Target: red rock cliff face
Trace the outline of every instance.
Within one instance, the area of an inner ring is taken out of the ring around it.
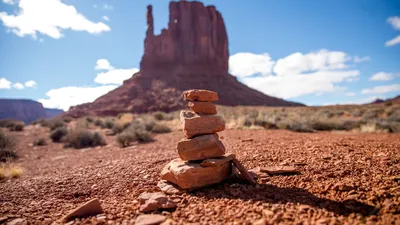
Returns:
[[[144,52],[140,66],[140,71],[124,82],[122,86],[102,96],[93,102],[73,107],[64,115],[79,117],[88,115],[115,116],[122,112],[141,113],[160,110],[168,112],[184,108],[187,103],[183,101],[182,92],[188,89],[205,89],[217,91],[219,95],[219,99],[216,104],[233,106],[238,105],[296,106],[300,104],[265,95],[258,91],[252,89],[241,83],[233,76],[228,73],[228,40],[225,25],[221,15],[214,6],[205,6],[199,2],[178,1],[180,2],[170,2],[169,9],[170,15],[167,29],[163,29],[160,35],[154,35],[154,18],[152,12],[152,6],[147,7],[147,29],[144,44]]]
[[[171,2],[169,6],[169,17],[168,28],[162,30],[160,35],[154,35],[152,8],[151,4],[147,9],[147,29],[144,47],[144,54],[141,63],[141,70],[153,70],[154,68],[175,69],[189,70],[198,69],[206,70],[223,73],[228,73],[228,40],[224,22],[221,15],[214,6],[205,6],[199,2],[191,2],[182,1],[178,2]]]

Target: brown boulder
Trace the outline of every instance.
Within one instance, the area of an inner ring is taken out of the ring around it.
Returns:
[[[83,204],[72,210],[65,216],[60,220],[63,222],[67,222],[72,220],[76,218],[82,218],[92,216],[103,213],[103,211],[100,203],[98,199],[93,199]]]
[[[189,102],[188,105],[189,108],[193,111],[197,113],[208,114],[217,114],[217,112],[216,105],[210,102]]]
[[[186,137],[188,138],[192,138],[192,137],[204,134],[211,134],[222,131],[225,129],[225,123],[221,117],[217,115],[210,115],[198,114],[188,111],[181,111],[180,117],[181,121],[183,124],[183,129]]]
[[[177,186],[176,185],[169,182],[165,180],[161,180],[157,183],[157,187],[164,193],[170,195],[175,194],[179,194],[183,192],[184,191]]]
[[[177,185],[183,189],[194,189],[207,186],[213,184],[221,182],[230,176],[232,170],[231,163],[227,162],[218,166],[212,167],[203,167],[199,163],[184,161],[180,159],[175,159],[164,167],[161,173],[161,178]]]
[[[176,204],[172,201],[168,199],[168,198],[164,193],[160,192],[157,192],[153,193],[143,193],[138,197],[140,204],[139,212],[147,212],[156,210],[161,209],[166,209],[177,208]]]
[[[209,102],[213,102],[218,100],[218,96],[217,92],[206,90],[192,89],[194,90],[188,90],[183,92],[184,98],[186,100],[192,101]]]
[[[225,153],[225,148],[222,142],[218,138],[217,134],[211,134],[209,135],[203,135],[195,137],[191,139],[185,138],[178,142],[177,149],[178,149],[178,153],[181,159],[186,160],[200,160],[217,157],[223,156]]]

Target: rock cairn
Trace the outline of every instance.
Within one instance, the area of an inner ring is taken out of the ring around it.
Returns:
[[[225,124],[222,118],[217,115],[216,106],[212,103],[218,100],[218,93],[206,90],[188,90],[183,93],[184,99],[189,101],[188,106],[192,111],[183,110],[180,114],[180,119],[182,124],[185,137],[178,143],[177,147],[179,158],[173,160],[164,167],[161,173],[162,182],[161,180],[158,186],[163,190],[169,190],[164,187],[172,183],[182,189],[187,190],[191,190],[222,182],[231,176],[233,171],[232,163],[251,184],[256,183],[246,170],[233,155],[225,155],[225,148],[217,133],[225,129]]]

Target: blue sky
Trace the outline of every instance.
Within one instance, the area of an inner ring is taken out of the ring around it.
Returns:
[[[237,76],[240,81],[267,94],[311,105],[362,103],[368,102],[378,97],[389,98],[400,94],[400,1],[354,0],[319,1],[315,0],[259,0],[245,1],[205,0],[204,5],[214,5],[222,14],[228,31],[231,74]],[[142,54],[146,27],[145,14],[147,5],[152,3],[156,35],[163,28],[167,26],[169,1],[163,0],[154,1],[134,0],[103,1],[85,0],[0,0],[0,98],[26,98],[40,101],[47,107],[67,109],[69,106],[91,101],[117,87],[138,70]]]

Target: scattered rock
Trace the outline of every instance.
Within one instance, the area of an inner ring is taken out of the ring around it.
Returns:
[[[177,186],[165,180],[160,180],[157,185],[161,191],[165,193],[166,194],[179,194],[183,192],[184,191]]]
[[[166,219],[166,217],[161,215],[151,214],[143,214],[145,215],[140,215],[136,218],[135,225],[157,225],[163,223]]]
[[[225,163],[230,161],[236,156],[232,154],[230,155],[229,155],[217,158],[212,158],[204,160],[200,164],[201,166],[206,167],[215,167],[220,166]]]
[[[221,141],[219,140],[217,134],[210,134],[208,135],[203,135],[195,137],[191,139],[184,138],[177,144],[178,153],[181,159],[186,160],[200,160],[217,157],[222,157],[225,153],[225,148]]]
[[[230,163],[228,162],[216,167],[203,167],[199,163],[184,161],[178,158],[173,160],[165,166],[161,173],[161,178],[177,185],[183,189],[193,189],[202,187],[221,182],[230,176],[232,168]]]
[[[254,225],[266,225],[267,223],[266,219],[264,218],[258,220],[251,224]]]
[[[235,166],[239,171],[246,179],[249,183],[253,185],[256,184],[255,180],[253,178],[248,172],[244,166],[235,158],[233,158],[232,161]]]
[[[14,219],[7,223],[7,225],[20,225],[27,224],[25,220],[26,219],[21,218],[17,218],[15,219]]]
[[[209,102],[213,102],[218,100],[218,96],[217,92],[206,90],[195,89],[191,90],[188,90],[183,92],[184,98],[186,100],[192,101]]]
[[[103,210],[100,203],[98,199],[93,199],[89,201],[72,210],[65,216],[60,220],[63,222],[67,222],[76,218],[83,218],[91,216],[94,216],[98,214],[102,214],[103,212]]]
[[[190,102],[188,103],[188,107],[193,111],[197,113],[204,114],[217,114],[217,112],[216,105],[212,103],[208,102],[200,102],[196,101],[198,102]]]
[[[250,142],[254,140],[251,138],[247,139],[244,139],[240,141],[242,142]]]
[[[140,206],[139,211],[141,212],[145,212],[154,211],[160,209],[168,209],[177,208],[176,204],[172,201],[168,199],[168,198],[164,193],[160,192],[157,192],[153,193],[142,193],[138,198],[141,205]]]
[[[293,166],[268,166],[266,167],[262,167],[260,168],[261,172],[264,172],[269,174],[270,175],[284,175],[297,174],[301,173]]]
[[[225,129],[225,124],[221,117],[217,115],[208,115],[204,114],[200,115],[193,112],[187,111],[181,111],[180,117],[183,124],[183,128],[185,136],[188,138],[192,138],[192,137],[204,134],[211,134],[222,131]]]

